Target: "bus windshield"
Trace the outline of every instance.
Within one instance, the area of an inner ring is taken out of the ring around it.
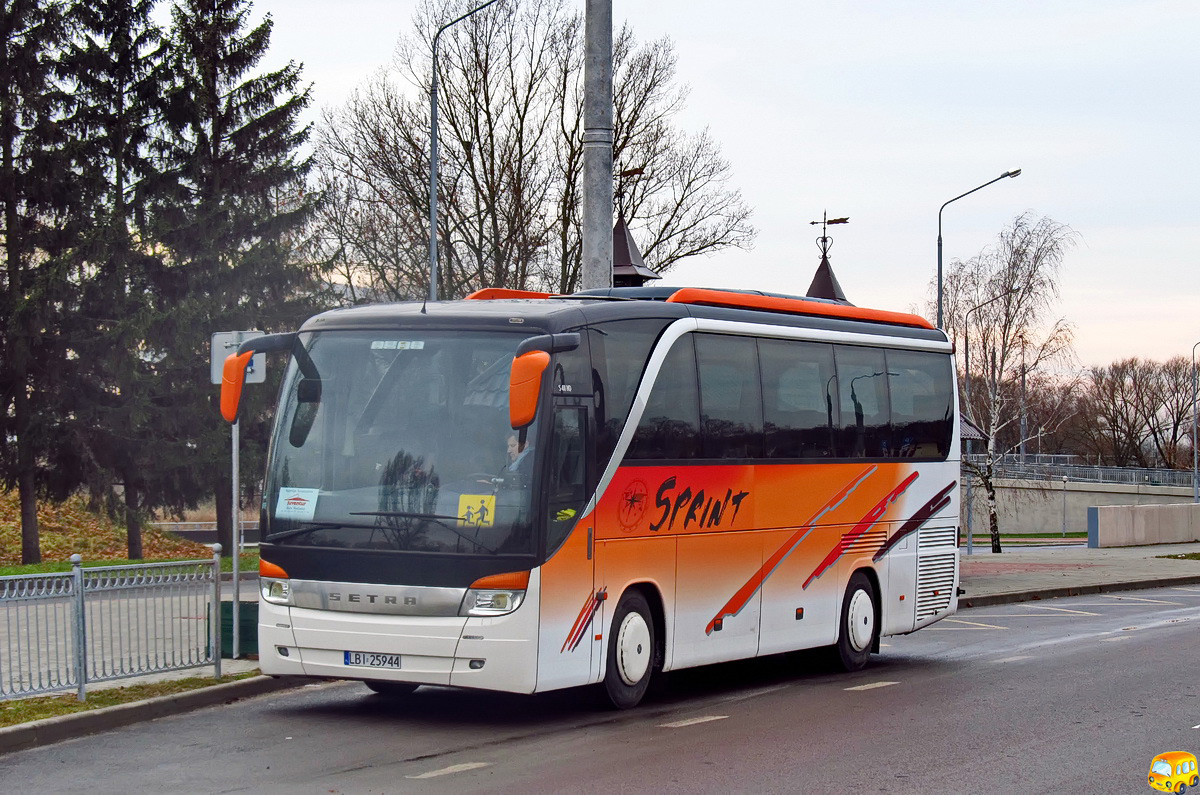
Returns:
[[[472,555],[529,554],[536,550],[531,511],[531,470],[537,433],[531,427],[523,447],[508,424],[508,378],[515,349],[525,335],[490,331],[358,330],[302,333],[285,379],[269,465],[265,498],[266,542],[292,545]]]

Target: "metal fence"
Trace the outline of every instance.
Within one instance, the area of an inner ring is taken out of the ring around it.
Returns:
[[[995,467],[997,476],[1003,478],[1061,481],[1064,476],[1071,482],[1084,482],[1152,486],[1191,487],[1193,474],[1190,470],[1155,469],[1090,465],[1072,465],[1040,461],[1031,455],[1024,462],[1016,455],[997,456]],[[968,462],[981,466],[987,463],[987,455],[973,454],[964,457]]]
[[[0,699],[75,688],[80,702],[85,699],[86,684],[148,674],[213,665],[215,677],[220,678],[220,549],[209,560],[83,568],[79,555],[73,555],[71,573],[0,576]]]

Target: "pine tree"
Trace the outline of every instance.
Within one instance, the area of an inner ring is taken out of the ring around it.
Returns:
[[[154,425],[154,370],[157,353],[148,346],[147,337],[154,310],[154,287],[163,266],[144,230],[151,186],[161,186],[149,148],[169,79],[163,32],[150,19],[155,0],[83,0],[72,5],[70,16],[74,36],[64,60],[75,103],[69,120],[77,171],[81,174],[80,231],[72,256],[81,287],[80,305],[73,317],[72,337],[79,374],[73,417],[88,460],[88,479],[98,491],[113,477],[123,483],[129,558],[142,558],[141,515],[146,484],[158,447],[147,438]]]
[[[170,258],[161,283],[162,297],[173,310],[155,328],[162,348],[169,351],[161,366],[170,397],[171,418],[159,429],[190,446],[194,454],[164,468],[177,473],[172,485],[192,500],[198,487],[215,496],[219,507],[230,505],[228,476],[214,478],[214,473],[227,471],[228,431],[218,418],[215,389],[208,384],[209,339],[212,332],[260,327],[265,330],[293,327],[309,310],[309,275],[292,254],[289,238],[312,214],[314,200],[301,189],[310,163],[297,154],[310,132],[298,119],[310,101],[309,90],[300,86],[301,67],[293,62],[272,73],[254,73],[270,44],[271,17],[251,28],[247,0],[182,0],[173,8],[172,43],[177,87],[168,95],[167,134],[156,144],[173,191],[156,202],[156,228]],[[219,510],[219,536],[226,551],[230,550],[229,510]],[[249,429],[248,437],[263,436],[261,430]]]
[[[0,219],[5,265],[0,282],[0,323],[4,329],[0,355],[0,433],[6,439],[0,454],[0,469],[6,485],[18,487],[21,508],[22,562],[40,562],[36,496],[45,485],[44,472],[61,429],[52,403],[61,392],[56,383],[63,352],[58,328],[69,287],[60,256],[64,238],[63,214],[71,199],[73,186],[65,161],[65,141],[59,120],[65,98],[56,83],[59,49],[64,33],[62,4],[43,0],[7,0],[0,9]]]

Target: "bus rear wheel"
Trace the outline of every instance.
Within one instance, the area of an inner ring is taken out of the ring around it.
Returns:
[[[841,668],[849,672],[861,670],[866,666],[871,652],[878,640],[878,626],[876,608],[877,595],[870,579],[863,572],[856,572],[850,579],[842,606],[839,636],[835,647],[836,661]]]
[[[609,636],[608,655],[604,684],[609,701],[617,709],[628,709],[637,705],[645,694],[651,679],[657,654],[653,614],[645,597],[640,591],[632,590],[623,594],[617,606]]]
[[[373,692],[380,695],[392,698],[397,698],[407,696],[413,693],[420,686],[414,684],[398,682],[376,681],[364,681],[364,684]]]

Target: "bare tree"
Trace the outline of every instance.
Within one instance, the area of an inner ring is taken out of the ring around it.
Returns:
[[[1025,410],[1030,383],[1043,378],[1056,365],[1071,361],[1072,328],[1065,319],[1052,317],[1059,298],[1058,276],[1065,254],[1077,238],[1073,230],[1046,217],[1036,219],[1027,213],[1015,218],[999,235],[995,245],[968,261],[951,263],[946,283],[947,332],[957,341],[970,341],[970,369],[961,373],[965,383],[970,382],[971,401],[964,411],[987,436],[987,454],[983,464],[967,463],[968,472],[979,479],[985,491],[993,553],[1001,551],[994,479],[998,457],[1020,449],[1040,434],[1054,431],[1070,414],[1070,401],[1061,400],[1049,408],[1030,429]]]
[[[1074,429],[1075,442],[1084,454],[1113,466],[1190,468],[1191,373],[1189,361],[1183,357],[1175,357],[1164,363],[1136,358],[1123,359],[1106,366],[1095,366],[1089,369],[1081,402],[1081,420]]]
[[[439,294],[454,297],[487,285],[568,292],[577,288],[581,258],[579,185],[582,168],[582,20],[563,0],[533,0],[527,3],[497,5],[447,30],[440,43]],[[452,0],[425,0],[414,16],[415,33],[401,40],[394,66],[357,91],[342,109],[327,112],[318,137],[317,171],[326,202],[318,224],[319,256],[337,280],[346,280],[355,299],[360,286],[386,298],[412,298],[427,291],[428,90],[432,31],[466,8]],[[750,245],[754,236],[741,195],[727,186],[731,169],[706,131],[689,136],[671,124],[687,93],[677,85],[674,47],[665,39],[640,46],[626,26],[614,39],[614,160],[625,174],[621,189],[621,208],[651,267],[664,271],[684,257]]]
[[[1081,401],[1081,419],[1076,428],[1076,442],[1086,455],[1113,466],[1146,466],[1144,452],[1149,433],[1144,414],[1145,393],[1147,389],[1149,363],[1136,358],[1129,358],[1104,366],[1094,366],[1088,369]]]

